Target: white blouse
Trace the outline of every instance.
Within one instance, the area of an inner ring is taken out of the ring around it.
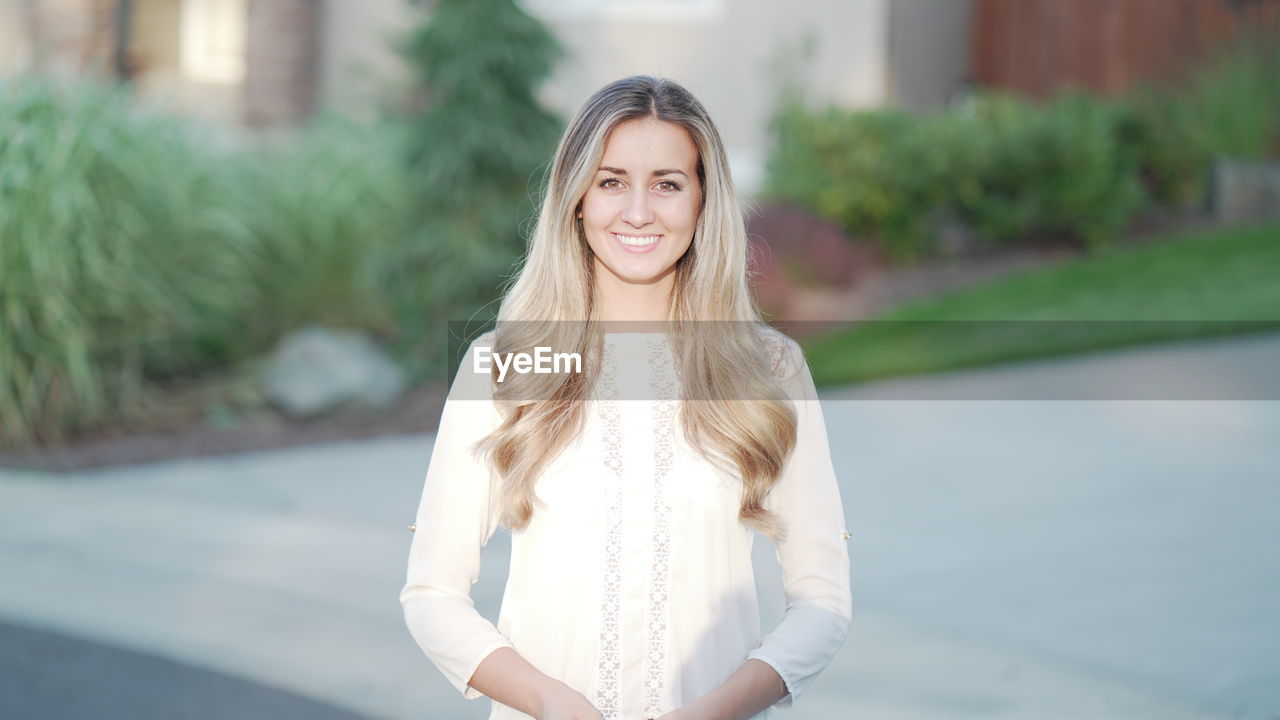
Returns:
[[[542,503],[525,529],[512,534],[510,571],[496,627],[476,611],[469,593],[479,575],[481,550],[497,528],[496,477],[470,453],[473,445],[498,425],[489,376],[471,372],[474,348],[491,344],[491,333],[469,347],[445,405],[426,476],[401,599],[409,631],[429,659],[467,699],[481,696],[467,683],[482,660],[498,647],[511,647],[542,672],[580,692],[609,720],[656,718],[718,688],[750,657],[766,662],[778,672],[790,693],[773,707],[787,707],[829,663],[843,642],[851,619],[848,557],[843,512],[822,414],[808,366],[797,343],[777,333],[773,359],[798,415],[797,444],[764,505],[783,520],[788,534],[776,547],[786,598],[785,615],[774,631],[761,637],[751,556],[754,532],[738,521],[740,479],[717,468],[689,446],[679,428],[679,390],[668,342],[662,333],[606,333],[603,362],[583,433],[540,476],[535,490]],[[490,720],[529,717],[493,701]]]

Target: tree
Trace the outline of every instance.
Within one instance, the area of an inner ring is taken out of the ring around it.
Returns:
[[[552,33],[509,0],[442,0],[411,36],[403,50],[426,101],[412,119],[407,155],[415,204],[411,227],[403,241],[386,256],[380,275],[396,302],[403,359],[415,377],[440,370],[448,337],[448,321],[469,321],[482,324],[494,317],[499,289],[525,248],[523,236],[535,211],[540,179],[550,159],[564,121],[540,106],[535,96],[538,86],[549,76],[562,51]]]

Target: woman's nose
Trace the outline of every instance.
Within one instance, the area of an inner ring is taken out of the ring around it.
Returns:
[[[641,227],[653,221],[653,214],[647,193],[641,191],[631,193],[622,219],[635,227]]]

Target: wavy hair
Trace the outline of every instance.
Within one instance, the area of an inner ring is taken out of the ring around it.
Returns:
[[[789,350],[794,343],[762,323],[748,286],[748,245],[742,209],[735,193],[722,140],[702,104],[673,80],[635,75],[609,84],[590,97],[570,122],[555,151],[538,217],[521,269],[501,301],[493,343],[494,353],[525,352],[540,345],[577,352],[587,360],[583,373],[517,375],[495,385],[494,398],[502,419],[498,427],[476,447],[501,477],[499,522],[512,531],[526,528],[538,502],[534,489],[538,476],[584,428],[585,408],[597,377],[603,339],[593,254],[575,215],[596,173],[611,131],[623,122],[650,118],[684,127],[697,147],[702,203],[691,246],[677,262],[669,315],[665,328],[681,380],[682,398],[707,400],[680,403],[681,428],[688,443],[716,466],[737,474],[742,480],[739,520],[776,540],[786,531],[764,504],[796,442],[796,416],[777,374],[776,350],[780,341]]]

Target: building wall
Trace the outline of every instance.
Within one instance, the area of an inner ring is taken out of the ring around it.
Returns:
[[[971,0],[891,0],[889,7],[889,101],[896,106],[919,111],[938,110],[966,88],[971,82]]]
[[[782,86],[796,87],[810,104],[860,108],[895,102],[911,107],[940,106],[966,73],[968,0],[581,0],[516,0],[554,32],[568,53],[542,91],[543,101],[568,116],[595,90],[616,78],[641,73],[670,77],[686,85],[707,105],[726,142],[739,184],[749,192],[759,186],[769,142],[768,124]],[[177,107],[208,117],[257,125],[289,125],[301,121],[317,106],[366,116],[408,84],[411,76],[392,44],[409,33],[424,11],[402,0],[134,0],[133,56],[140,70],[137,82],[143,97],[170,100]],[[103,41],[85,28],[99,28],[114,0],[0,0],[10,17],[26,6],[36,8],[30,22],[48,28],[48,45],[64,57],[102,55]],[[225,46],[238,31],[244,67],[234,73]],[[190,53],[199,42],[209,45],[205,56]]]
[[[135,69],[141,75],[159,74],[176,75],[181,72],[181,50],[180,46],[181,24],[181,0],[133,0],[130,52]]]
[[[318,0],[248,0],[243,94],[243,118],[248,125],[257,127],[290,126],[300,123],[311,113],[315,105],[318,70],[318,47],[320,4]]]
[[[359,3],[348,0],[325,0],[320,8],[318,74],[318,105],[358,116],[373,117],[382,104],[410,81],[408,70],[393,46],[408,34],[422,15],[405,0],[363,0]]]
[[[114,0],[0,0],[0,71],[13,72],[32,70],[61,75],[91,75],[110,76],[114,71]]]
[[[0,0],[0,73],[9,73],[21,71],[29,67],[33,60],[33,49],[30,41],[31,31],[30,3],[23,0]]]
[[[887,0],[870,0],[780,3],[773,0],[694,0],[646,3],[657,10],[623,0],[602,0],[573,3],[554,0],[524,0],[522,4],[552,27],[569,53],[546,88],[547,101],[569,113],[600,87],[617,78],[638,73],[669,77],[682,83],[704,102],[717,124],[728,149],[736,181],[749,193],[760,185],[768,141],[767,127],[782,74],[802,89],[810,102],[855,107],[873,106],[886,101]],[[806,60],[798,50],[810,41],[812,52]],[[687,8],[683,13],[670,9],[683,3]]]
[[[729,149],[737,182],[749,192],[759,186],[769,142],[767,128],[778,88],[785,81],[798,87],[811,104],[859,108],[894,103],[919,109],[943,106],[969,75],[970,0],[536,0],[516,0],[526,10],[546,23],[568,53],[541,93],[546,104],[569,116],[594,90],[619,77],[640,73],[670,77],[687,86],[707,105]],[[368,112],[376,105],[380,90],[401,87],[410,78],[389,43],[403,36],[421,16],[403,0],[364,0],[358,8],[346,0],[324,0],[319,71],[321,104],[345,112]]]
[[[247,0],[132,0],[132,18],[129,53],[136,95],[144,103],[161,106],[178,113],[230,124],[241,123],[247,7]]]
[[[568,117],[594,91],[614,79],[640,73],[670,77],[684,84],[707,105],[729,149],[736,179],[748,192],[758,185],[767,148],[767,126],[778,86],[787,72],[812,103],[860,107],[880,105],[888,100],[888,0],[806,0],[783,3],[764,0],[516,0],[524,9],[545,22],[564,46],[567,54],[541,92],[544,103]],[[380,89],[400,87],[410,78],[388,42],[405,34],[421,16],[401,0],[364,0],[358,9],[346,0],[324,0],[319,69],[321,105],[345,112],[367,112],[376,103]],[[813,51],[805,61],[801,49],[808,37]]]
[[[804,0],[778,4],[775,0],[548,0],[516,0],[526,11],[547,23],[567,52],[541,93],[541,100],[567,117],[594,91],[617,78],[643,73],[677,79],[707,105],[726,142],[737,181],[749,192],[759,185],[768,139],[768,123],[778,86],[786,76],[804,91],[810,102],[864,108],[891,100],[888,82],[888,6],[893,0]],[[389,42],[407,32],[422,17],[403,0],[366,0],[357,8],[347,0],[325,0],[320,34],[319,105],[348,113],[369,113],[386,89],[402,87],[410,78]],[[813,53],[803,54],[806,41]]]

